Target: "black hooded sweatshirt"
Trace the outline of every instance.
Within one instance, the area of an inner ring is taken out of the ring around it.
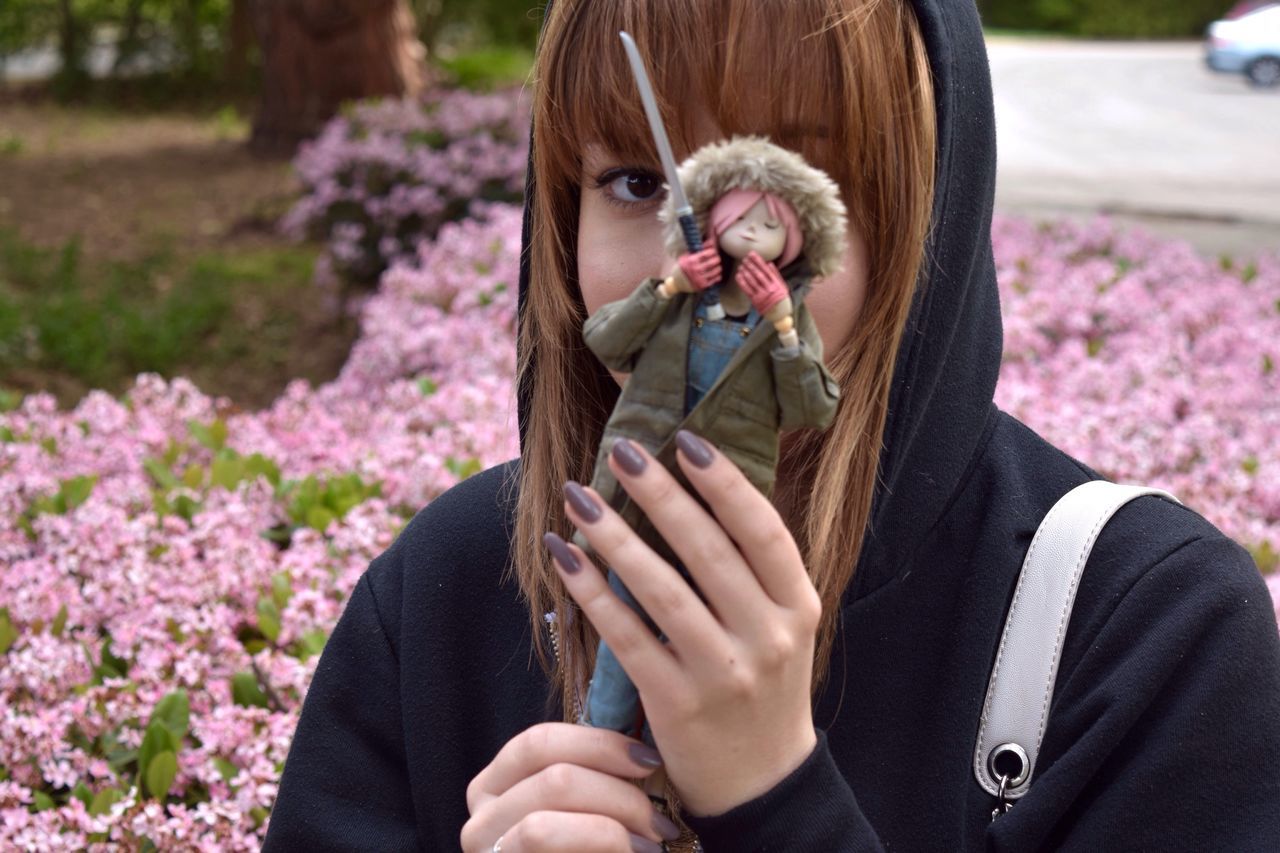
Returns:
[[[1057,498],[1095,474],[992,405],[1001,351],[1001,326],[989,230],[995,177],[993,104],[978,14],[969,0],[913,0],[925,36],[937,95],[938,181],[924,287],[920,288],[898,360],[882,461],[883,480],[854,580],[843,599],[830,673],[813,712],[820,743],[805,763],[768,793],[721,816],[688,819],[708,851],[994,850],[1280,851],[1280,638],[1268,593],[1248,554],[1194,512],[1157,497],[1142,497],[1120,510],[1101,534],[1081,579],[1032,788],[1007,814],[991,822],[994,799],[977,784],[972,766],[982,702],[1014,584],[1033,533]],[[557,715],[559,704],[532,652],[528,613],[507,571],[517,468],[513,463],[476,475],[426,506],[360,580],[319,662],[283,774],[265,850],[458,850],[468,782],[520,731]]]

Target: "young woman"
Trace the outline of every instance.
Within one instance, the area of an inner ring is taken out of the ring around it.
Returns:
[[[975,780],[972,763],[985,689],[1015,582],[1032,535],[1055,500],[1095,475],[992,406],[1002,338],[989,232],[995,156],[991,95],[978,15],[969,0],[557,0],[548,10],[536,67],[534,131],[521,284],[521,460],[472,478],[426,507],[360,582],[321,659],[294,742],[267,838],[269,849],[651,850],[672,837],[708,850],[1275,849],[1280,837],[1280,636],[1263,582],[1246,554],[1191,510],[1151,496],[1126,505],[1101,533],[1078,590],[1031,791],[993,822],[994,799]],[[704,601],[601,500],[584,487],[619,384],[582,345],[583,317],[628,294],[665,256],[656,216],[662,180],[616,32],[630,30],[648,57],[679,157],[716,138],[755,133],[802,154],[838,182],[850,217],[844,271],[823,280],[807,300],[842,397],[829,430],[785,433],[772,502],[746,486],[741,471],[696,434],[682,434],[677,460],[690,492],[636,445],[611,446],[609,467],[698,583]],[[617,733],[572,724],[602,637],[636,682],[660,755]],[[585,553],[562,543],[577,531],[614,568],[670,639],[661,645],[615,597]],[[662,765],[676,811],[660,814],[637,784]]]

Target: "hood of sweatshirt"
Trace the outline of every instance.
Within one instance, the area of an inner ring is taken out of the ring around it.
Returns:
[[[881,475],[863,551],[845,602],[859,599],[910,571],[914,554],[945,515],[981,451],[995,412],[993,398],[1002,351],[1002,329],[990,234],[995,182],[995,125],[988,62],[978,13],[972,0],[912,0],[926,45],[934,84],[937,115],[936,187],[930,234],[909,320],[898,355],[881,458]],[[529,285],[529,249],[533,186],[531,180],[526,189],[519,289],[521,316]],[[518,400],[522,441],[530,400],[522,388]]]

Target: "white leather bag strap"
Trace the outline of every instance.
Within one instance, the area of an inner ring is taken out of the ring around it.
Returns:
[[[1157,489],[1092,481],[1071,490],[1053,506],[1039,526],[1027,553],[1008,614],[984,704],[973,762],[974,773],[980,785],[999,800],[1004,811],[1028,790],[1048,716],[1059,660],[1081,574],[1100,531],[1119,508],[1141,495],[1158,495],[1177,501],[1172,495]],[[1003,811],[998,806],[992,818]]]

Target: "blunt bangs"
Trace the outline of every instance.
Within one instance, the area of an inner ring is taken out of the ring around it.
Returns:
[[[799,153],[841,185],[849,204],[865,134],[883,133],[887,117],[867,115],[869,105],[883,101],[860,88],[857,69],[879,59],[871,49],[851,55],[845,26],[860,30],[880,0],[870,0],[851,14],[836,0],[560,0],[552,8],[538,61],[536,130],[538,154],[549,168],[543,173],[561,191],[580,182],[582,152],[588,144],[598,144],[629,165],[660,170],[658,157],[618,31],[630,31],[645,59],[677,161],[691,154],[695,146],[691,105],[702,103],[725,135],[758,134]]]

